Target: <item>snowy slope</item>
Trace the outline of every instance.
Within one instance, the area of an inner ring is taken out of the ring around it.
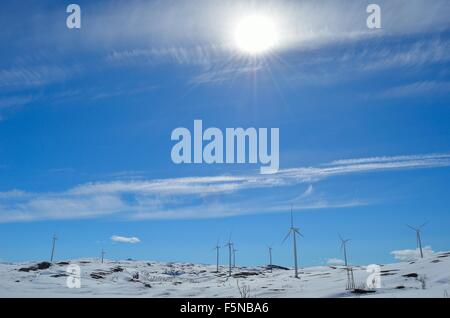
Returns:
[[[234,268],[232,278],[227,278],[226,267],[221,267],[220,273],[215,273],[215,266],[183,263],[162,263],[138,261],[107,261],[103,264],[93,259],[70,261],[71,265],[78,265],[81,270],[81,288],[67,288],[68,263],[54,264],[46,269],[30,269],[37,262],[31,263],[12,264],[4,263],[0,264],[0,297],[241,297],[237,284],[241,287],[241,292],[246,286],[250,288],[250,298],[271,297],[447,297],[450,292],[450,253],[440,253],[417,261],[410,262],[381,265],[381,287],[372,293],[356,294],[345,290],[346,282],[346,273],[344,267],[331,267],[325,266],[305,268],[301,270],[300,279],[294,279],[292,270],[274,269],[272,273],[263,267],[251,268]],[[354,274],[356,287],[362,286],[369,275],[365,267],[354,267]]]

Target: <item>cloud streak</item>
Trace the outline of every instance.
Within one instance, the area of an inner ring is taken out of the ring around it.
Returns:
[[[295,200],[297,208],[306,209],[342,208],[369,204],[365,201],[357,199],[331,200],[317,194],[312,185],[328,178],[352,174],[369,173],[410,169],[422,169],[450,167],[450,154],[426,154],[421,155],[344,159],[313,167],[301,167],[281,170],[275,175],[263,175],[257,174],[210,176],[141,180],[124,180],[83,184],[58,193],[30,193],[15,189],[0,193],[0,222],[12,222],[57,219],[79,219],[99,217],[119,217],[129,219],[172,219],[226,217],[238,215],[261,213],[273,213],[290,210],[285,200]],[[266,189],[288,189],[300,184],[309,184],[304,193],[294,199],[283,197],[283,191],[275,191],[273,197],[263,196],[257,200],[243,198],[239,195],[248,191],[262,191]]]
[[[387,98],[399,98],[410,97],[414,98],[421,95],[432,94],[446,94],[450,93],[450,82],[423,81],[395,87],[389,89],[382,93],[381,96]]]

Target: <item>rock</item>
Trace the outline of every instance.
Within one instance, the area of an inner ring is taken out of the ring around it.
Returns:
[[[376,291],[377,290],[373,290],[363,289],[357,288],[353,290],[352,289],[352,293],[358,294],[362,294],[375,293]]]
[[[259,275],[261,273],[257,272],[238,272],[240,273],[236,273],[232,275],[233,277],[238,278],[243,278],[251,276]]]
[[[403,275],[402,274],[403,277],[412,278],[417,278],[418,276],[418,274],[416,273],[411,273]]]
[[[61,274],[57,274],[51,275],[51,277],[56,278],[62,277],[66,277],[69,276],[65,273],[59,273]]]
[[[441,261],[437,259],[432,261],[430,262],[432,263],[438,263]]]
[[[98,273],[92,273],[90,274],[91,278],[96,279],[104,279],[105,277]]]
[[[269,265],[265,268],[269,270],[272,269],[287,270],[288,270],[290,269],[282,266],[276,265]]]
[[[28,267],[21,268],[17,271],[25,272],[36,271],[50,268],[52,265],[51,263],[47,262],[42,262],[35,265]]]
[[[111,269],[111,273],[116,272],[123,272],[124,269],[122,267],[118,266],[116,267],[115,267]]]

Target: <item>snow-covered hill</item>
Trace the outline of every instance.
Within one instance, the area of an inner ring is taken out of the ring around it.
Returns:
[[[347,278],[345,268],[324,266],[305,268],[301,270],[300,279],[294,279],[292,270],[276,268],[271,271],[263,267],[249,268],[241,267],[233,269],[232,278],[227,277],[227,267],[221,267],[219,273],[215,273],[215,266],[183,263],[164,263],[137,261],[107,261],[103,264],[97,260],[91,259],[56,263],[47,268],[51,264],[41,263],[26,263],[16,264],[4,263],[0,264],[0,297],[239,297],[248,290],[251,298],[274,297],[447,297],[450,292],[450,253],[439,253],[426,258],[410,262],[380,265],[381,288],[371,292],[361,294],[345,290]],[[354,267],[355,284],[357,288],[363,288],[369,274],[364,266]],[[69,288],[77,285],[77,265],[80,270],[80,288]],[[74,270],[76,274],[69,275],[68,270]]]

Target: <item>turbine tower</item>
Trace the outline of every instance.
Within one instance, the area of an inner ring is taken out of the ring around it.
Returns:
[[[51,264],[53,262],[55,247],[56,240],[58,239],[55,234],[53,235],[52,244],[51,258],[50,260]]]
[[[355,284],[354,279],[353,270],[350,265],[349,267],[348,261],[347,248],[347,243],[351,240],[349,239],[344,239],[340,234],[339,236],[341,243],[341,251],[343,251],[344,255],[344,259],[347,275],[347,290],[350,290],[355,289]]]
[[[101,263],[104,263],[104,257],[106,253],[102,247],[101,256]]]
[[[420,252],[420,255],[422,259],[423,257],[422,243],[421,238],[421,230],[426,226],[428,222],[425,223],[420,226],[421,227],[416,228],[409,225],[406,225],[414,231],[416,232],[416,236],[417,248],[419,248]]]
[[[269,257],[269,265],[270,271],[272,274],[273,269],[272,258],[272,246],[266,246],[268,247]]]
[[[220,248],[219,244],[219,240],[218,240],[215,247],[214,246],[214,250],[216,250],[216,271],[218,274],[219,270],[219,252]]]
[[[234,248],[234,244],[233,246],[233,268],[237,267],[236,266],[236,253],[238,250]]]
[[[351,240],[349,239],[343,239],[341,235],[339,233],[339,237],[341,242],[341,252],[342,250],[344,254],[344,258],[345,266],[348,267],[347,251],[346,244]]]
[[[298,275],[298,270],[297,251],[297,246],[296,235],[298,235],[302,237],[305,237],[300,233],[299,228],[294,227],[292,205],[291,207],[291,226],[288,233],[287,234],[282,242],[282,244],[288,239],[290,235],[292,235],[293,241],[293,246],[295,273],[295,278],[299,278]]]
[[[229,267],[228,276],[231,277],[232,269],[232,259],[233,243],[231,241],[231,235],[228,242],[225,246],[226,247],[228,247],[229,255]]]

